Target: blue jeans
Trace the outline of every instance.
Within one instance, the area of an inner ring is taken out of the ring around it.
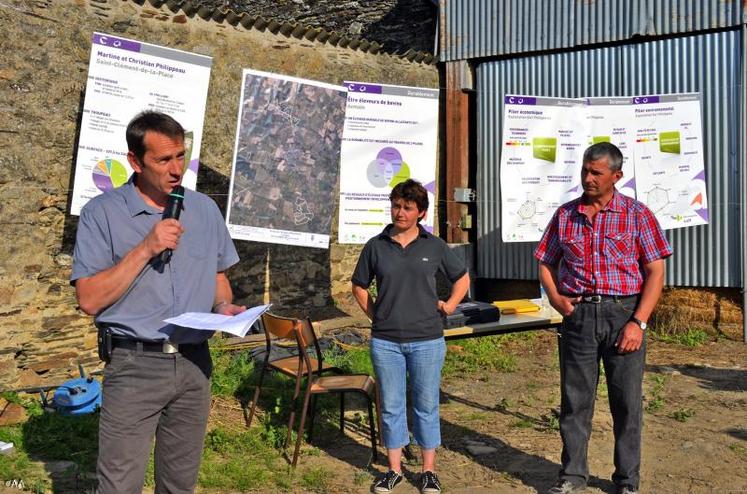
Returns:
[[[445,358],[446,348],[444,337],[436,339],[406,343],[399,343],[376,338],[371,339],[371,356],[381,396],[381,407],[382,435],[384,446],[389,449],[397,449],[409,444],[406,401],[408,375],[410,382],[414,440],[422,449],[435,449],[441,442],[439,415],[439,398],[441,369]]]

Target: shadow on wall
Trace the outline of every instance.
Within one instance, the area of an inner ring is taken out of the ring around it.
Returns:
[[[273,312],[281,315],[298,316],[308,315],[314,319],[324,319],[348,315],[334,307],[331,292],[330,270],[331,266],[329,250],[238,240],[234,240],[241,261],[227,273],[234,289],[234,296],[237,301],[248,306],[263,304],[269,273],[269,301],[274,304]],[[198,189],[214,198],[225,218],[230,183],[229,178],[217,172],[204,164],[201,164],[198,177]]]
[[[73,157],[73,165],[70,170],[67,192],[67,209],[64,220],[63,232],[61,240],[60,252],[72,256],[75,242],[75,238],[78,222],[78,216],[74,216],[70,214],[70,207],[72,203],[74,183],[75,181],[75,168],[77,160],[77,152],[79,143],[83,112],[85,96],[85,91],[81,91],[79,96],[76,125],[75,126],[75,135],[72,148],[69,155]]]

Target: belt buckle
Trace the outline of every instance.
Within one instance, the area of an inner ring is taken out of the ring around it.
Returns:
[[[168,354],[178,353],[179,349],[179,345],[175,343],[172,343],[168,341],[167,341],[163,343],[163,353]]]
[[[598,304],[602,302],[602,298],[601,295],[592,295],[583,297],[583,301],[590,303]]]

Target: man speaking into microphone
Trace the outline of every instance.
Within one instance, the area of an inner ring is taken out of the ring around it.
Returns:
[[[126,184],[94,198],[82,209],[78,226],[71,279],[81,310],[94,317],[99,331],[99,350],[105,364],[97,468],[100,494],[141,493],[152,442],[155,435],[155,493],[192,493],[195,489],[210,406],[210,378],[212,365],[206,340],[212,333],[165,324],[164,319],[186,312],[216,312],[232,316],[246,309],[232,304],[232,292],[225,270],[240,260],[216,203],[204,194],[180,188],[185,165],[184,128],[170,116],[149,110],[136,116],[127,126],[128,161],[135,172]]]

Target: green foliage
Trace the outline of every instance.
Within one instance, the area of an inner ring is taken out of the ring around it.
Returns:
[[[252,377],[254,372],[255,366],[250,354],[248,351],[233,352],[218,350],[211,348],[211,353],[213,361],[212,386],[212,392],[214,395],[227,397],[247,394],[248,389],[254,381]]]
[[[695,411],[690,408],[680,408],[671,413],[671,417],[679,422],[685,422],[695,415]]]
[[[512,427],[521,428],[532,428],[534,425],[533,421],[532,421],[528,419],[520,419],[511,424]]]
[[[456,340],[450,343],[442,373],[445,376],[461,375],[476,372],[483,372],[494,370],[505,372],[514,372],[517,367],[517,360],[515,355],[504,348],[507,342],[517,338],[507,337],[512,335]]]
[[[547,430],[554,431],[560,431],[559,423],[559,419],[557,415],[551,411],[551,413],[542,417],[545,424]]]
[[[26,409],[27,415],[32,416],[41,416],[44,412],[41,403],[38,399],[27,397],[22,397],[14,392],[7,391],[0,394],[0,396],[9,402],[20,405]]]
[[[45,492],[51,484],[42,465],[38,462],[34,462],[26,452],[22,450],[22,434],[18,426],[0,428],[0,440],[7,442],[13,442],[16,451],[10,455],[0,455],[0,479],[9,480],[16,479],[23,480],[25,487],[33,492]]]
[[[685,331],[668,334],[662,333],[656,333],[657,339],[663,342],[684,345],[690,347],[696,347],[701,345],[708,341],[711,338],[705,330],[698,328],[690,328]]]
[[[287,466],[279,451],[274,448],[274,442],[267,441],[267,428],[263,422],[263,426],[246,430],[240,430],[218,427],[207,433],[199,477],[199,483],[202,487],[244,490],[275,486],[274,476],[287,476]]]
[[[486,420],[490,417],[489,416],[486,412],[471,412],[466,415],[463,416],[463,419],[470,422],[481,422]]]
[[[599,397],[604,398],[608,397],[608,388],[606,380],[601,375],[599,380],[597,388],[597,393]]]
[[[374,279],[369,286],[367,290],[374,300],[376,299],[378,294],[376,280]]]
[[[367,346],[355,347],[350,347],[343,349],[338,346],[334,346],[324,352],[324,361],[329,364],[338,367],[345,373],[358,374],[367,374],[373,376],[374,372],[369,350]]]
[[[739,457],[744,461],[747,461],[747,447],[741,445],[737,443],[733,443],[729,445],[729,449],[732,451]]]
[[[649,413],[653,413],[661,409],[664,404],[664,399],[662,395],[667,379],[665,375],[655,375],[648,380],[652,383],[650,394],[646,401],[645,411]]]
[[[353,483],[357,486],[362,486],[370,484],[373,480],[372,475],[368,471],[362,470],[356,470],[354,474]]]
[[[334,474],[325,468],[319,467],[315,468],[311,468],[302,475],[301,484],[304,488],[316,493],[325,493],[329,492],[330,481],[334,478]]]
[[[44,413],[38,401],[5,394],[5,398],[26,407],[29,418],[25,424],[0,427],[0,440],[14,443],[15,452],[7,456],[0,456],[0,479],[23,479],[26,489],[32,492],[46,492],[51,486],[51,480],[43,467],[41,461],[71,461],[73,465],[69,472],[65,472],[64,477],[74,477],[79,474],[93,472],[98,450],[98,413],[78,416],[66,416],[55,413]]]

